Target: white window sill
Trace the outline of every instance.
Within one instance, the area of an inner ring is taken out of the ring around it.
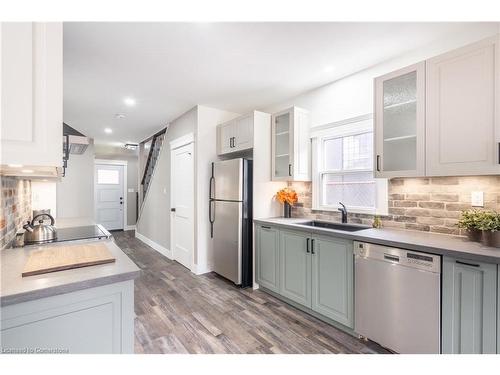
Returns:
[[[377,209],[364,209],[360,208],[354,209],[347,208],[347,212],[349,213],[360,214],[372,215],[387,216],[389,212],[379,211],[375,210]],[[311,210],[321,211],[340,212],[337,210],[341,207],[327,206],[314,206]]]

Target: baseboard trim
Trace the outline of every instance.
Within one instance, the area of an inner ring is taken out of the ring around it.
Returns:
[[[124,228],[125,231],[132,230],[136,230],[136,225],[126,225]]]
[[[164,247],[150,239],[145,236],[141,234],[136,230],[135,233],[135,237],[154,249],[156,251],[170,259],[172,259],[172,254],[170,250]]]

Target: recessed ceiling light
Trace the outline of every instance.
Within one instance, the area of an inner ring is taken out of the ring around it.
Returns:
[[[34,170],[30,169],[24,169],[20,171],[23,173],[34,173]]]
[[[122,113],[118,113],[113,116],[117,119],[122,119],[126,117],[126,115]]]
[[[334,71],[334,67],[332,66],[325,66],[323,69],[324,72],[326,73],[330,73]]]
[[[135,99],[130,97],[126,97],[125,99],[124,97],[124,102],[126,106],[132,107],[136,105],[136,101]]]
[[[24,166],[20,164],[8,164],[8,167],[13,168],[21,168]]]
[[[106,134],[111,134],[112,133],[112,129],[110,128],[105,128],[104,131]]]

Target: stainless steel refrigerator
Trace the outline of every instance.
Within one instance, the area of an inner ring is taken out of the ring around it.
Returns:
[[[252,161],[241,158],[212,163],[212,175],[210,179],[210,195],[209,216],[214,248],[214,272],[243,287],[252,287]]]

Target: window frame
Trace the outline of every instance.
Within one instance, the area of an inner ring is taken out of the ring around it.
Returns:
[[[375,148],[375,138],[373,118],[372,114],[368,114],[314,128],[311,130],[312,146],[312,209],[324,211],[337,211],[340,205],[329,205],[323,204],[324,194],[324,186],[323,179],[325,175],[334,175],[343,176],[349,174],[368,172],[374,173],[373,162],[371,168],[366,169],[344,170],[342,165],[342,170],[328,170],[324,169],[324,142],[331,139],[340,138],[362,134],[373,133],[373,144]],[[374,178],[376,195],[374,208],[355,206],[347,206],[348,211],[353,213],[387,215],[388,213],[388,198],[387,179],[379,178]]]

